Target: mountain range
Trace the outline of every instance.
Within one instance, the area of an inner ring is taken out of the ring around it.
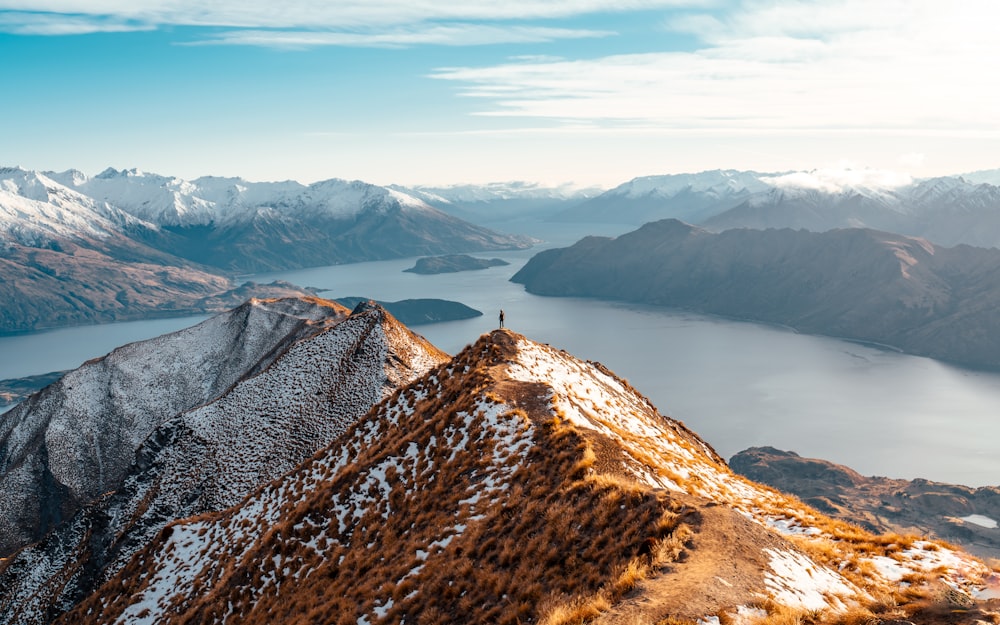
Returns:
[[[224,295],[240,286],[236,274],[410,256],[528,247],[533,241],[526,237],[500,234],[449,215],[399,191],[358,182],[329,180],[306,186],[295,182],[253,183],[236,178],[201,178],[191,181],[140,172],[108,170],[92,178],[75,171],[43,173],[3,167],[0,171],[0,296],[8,303],[0,311],[0,333],[26,331],[57,326],[224,310],[249,296],[246,292]],[[284,285],[268,290],[259,286],[251,295],[269,297],[307,294],[300,288]]]
[[[550,218],[561,221],[612,222],[638,225],[671,217],[715,231],[737,228],[790,228],[820,231],[842,228],[869,228],[925,238],[937,244],[948,246],[963,244],[985,247],[1000,247],[1000,169],[924,179],[870,170],[812,171],[766,173],[748,171],[718,170],[689,174],[639,177],[579,204],[562,209]]]
[[[82,367],[2,417],[2,465],[7,500],[0,515],[6,521],[52,497],[72,504],[47,517],[51,531],[36,543],[27,522],[14,525],[22,546],[0,562],[0,613],[3,623],[543,623],[730,622],[742,619],[853,624],[899,620],[966,623],[1000,618],[988,597],[993,571],[960,549],[919,536],[879,535],[826,516],[798,500],[733,473],[711,447],[681,423],[663,415],[630,385],[596,362],[586,362],[508,330],[493,330],[448,359],[371,302],[350,312],[328,301],[301,299],[250,302],[187,331],[135,344]],[[60,405],[75,405],[79,427],[66,427]]]
[[[1000,250],[965,246],[941,247],[922,239],[868,229],[841,229],[819,233],[792,229],[770,230],[737,229],[716,233],[671,219],[651,223],[617,238],[587,237],[570,247],[541,251],[511,278],[531,292],[543,295],[597,297],[652,304],[783,325],[805,332],[875,343],[922,355],[975,367],[1000,368],[1000,319],[995,312],[1000,304]]]

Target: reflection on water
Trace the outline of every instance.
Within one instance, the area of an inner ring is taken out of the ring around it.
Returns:
[[[506,325],[534,340],[558,346],[582,358],[601,361],[653,400],[663,413],[682,420],[726,457],[749,446],[769,445],[849,465],[864,474],[909,478],[917,477],[973,485],[1000,484],[1000,458],[994,444],[1000,437],[1000,375],[958,369],[932,360],[898,354],[835,339],[802,335],[779,328],[653,308],[592,300],[536,297],[507,280],[538,250],[480,254],[507,259],[512,265],[470,272],[425,276],[403,272],[415,259],[354,264],[261,275],[259,282],[277,278],[323,289],[326,297],[363,296],[389,301],[420,297],[458,300],[485,313],[481,318],[416,327],[417,331],[451,354],[496,326],[497,311],[505,309]],[[159,333],[191,324],[190,318],[72,329],[26,336],[0,338],[0,377],[14,377],[74,366],[121,343],[138,339],[137,330]]]

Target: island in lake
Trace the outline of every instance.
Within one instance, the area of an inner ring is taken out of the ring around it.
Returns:
[[[455,254],[431,257],[426,257],[418,259],[413,267],[403,271],[426,275],[485,269],[490,267],[510,265],[509,263],[499,258],[487,259],[478,258],[463,254]]]
[[[409,299],[392,302],[376,301],[385,309],[405,325],[418,325],[466,319],[482,316],[482,312],[458,302],[447,300],[429,299]],[[369,301],[369,298],[359,297],[345,297],[334,300],[351,309],[361,302]]]

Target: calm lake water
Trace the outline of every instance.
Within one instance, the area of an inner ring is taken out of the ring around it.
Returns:
[[[504,308],[508,327],[532,339],[565,349],[578,357],[600,361],[653,400],[663,413],[685,422],[726,458],[749,446],[769,445],[846,464],[867,475],[928,479],[973,485],[1000,484],[1000,374],[964,370],[928,359],[899,354],[836,339],[802,335],[781,328],[641,306],[581,299],[533,297],[508,279],[536,250],[479,254],[504,259],[512,265],[471,272],[425,276],[403,272],[415,259],[336,266],[256,276],[260,282],[278,278],[324,290],[324,297],[364,296],[389,301],[420,297],[455,299],[486,313],[480,318],[413,328],[451,354],[495,327],[498,310]],[[0,339],[0,379],[72,367],[119,344],[190,325],[192,318],[69,329]],[[560,227],[561,245],[575,238]]]

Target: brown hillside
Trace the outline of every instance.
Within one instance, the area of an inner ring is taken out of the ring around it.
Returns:
[[[486,335],[455,358],[382,402],[326,450],[224,513],[206,515],[171,524],[118,575],[59,622],[64,623],[472,623],[687,622],[714,617],[730,622],[737,613],[775,622],[874,622],[962,605],[967,617],[994,619],[971,599],[991,572],[969,556],[932,542],[897,536],[878,537],[822,515],[794,500],[733,474],[706,443],[678,423],[660,415],[648,401],[602,367],[502,330]]]

